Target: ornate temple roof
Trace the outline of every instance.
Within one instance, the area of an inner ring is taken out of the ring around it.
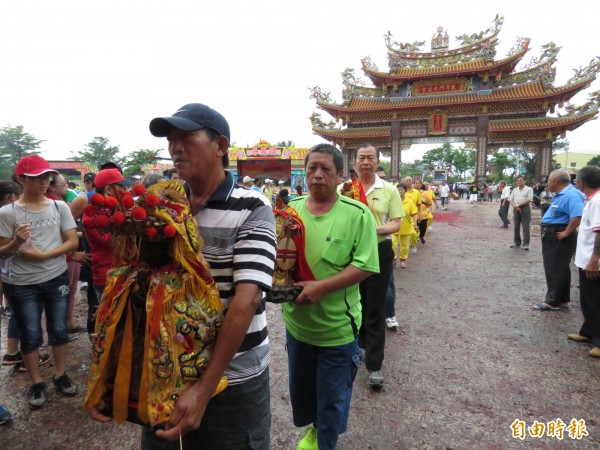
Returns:
[[[375,86],[389,85],[393,83],[418,80],[429,78],[436,78],[452,76],[480,75],[498,77],[512,72],[523,57],[527,53],[529,41],[525,40],[519,50],[513,54],[501,60],[495,61],[492,59],[478,59],[466,61],[462,61],[451,64],[411,67],[399,67],[388,73],[381,72],[370,68],[367,60],[362,60],[363,68],[365,75],[369,77]]]
[[[434,111],[445,116],[449,123],[472,121],[481,115],[489,117],[488,138],[525,133],[528,139],[537,140],[542,132],[563,134],[598,115],[599,92],[592,93],[589,102],[580,107],[566,106],[574,111],[562,117],[545,117],[557,107],[562,108],[579,92],[589,87],[600,70],[600,58],[595,58],[575,71],[574,76],[561,86],[553,86],[556,70],[554,66],[560,47],[551,42],[542,46],[541,54],[517,71],[516,67],[529,49],[529,38],[520,38],[504,59],[495,60],[497,37],[504,20],[497,16],[492,26],[479,34],[457,36],[460,46],[450,50],[448,33],[440,27],[432,39],[430,52],[420,51],[425,42],[402,44],[392,41],[391,32],[385,36],[390,72],[379,71],[369,57],[362,60],[363,72],[371,83],[371,87],[348,67],[342,72],[343,86],[343,102],[339,104],[317,86],[311,89],[311,98],[315,99],[318,107],[332,116],[333,120],[325,123],[317,112],[310,116],[314,133],[327,139],[347,143],[354,140],[369,141],[388,146],[391,140],[390,125],[391,121],[401,121],[403,127],[424,127]],[[418,136],[427,137],[429,132],[423,128]],[[340,119],[347,128],[338,129]]]
[[[431,40],[431,52],[424,52],[419,48],[425,45],[425,41],[416,41],[412,43],[399,43],[392,40],[392,35],[390,30],[384,37],[388,51],[388,63],[390,71],[399,67],[415,67],[438,66],[465,62],[475,59],[491,59],[495,54],[495,48],[498,42],[497,36],[501,29],[504,19],[497,15],[492,26],[483,31],[469,35],[464,34],[455,38],[460,44],[456,49],[450,49],[448,33],[442,27],[438,27]]]
[[[453,106],[502,103],[509,102],[540,101],[549,103],[542,109],[547,110],[555,104],[561,104],[567,101],[590,84],[593,79],[586,78],[556,88],[548,86],[541,80],[491,90],[466,92],[462,93],[411,97],[354,97],[344,104],[326,103],[317,102],[318,106],[335,117],[339,117],[344,114],[361,113],[373,111],[390,111],[423,108],[433,108]]]
[[[555,137],[563,134],[567,131],[572,131],[589,120],[594,120],[599,110],[598,104],[591,102],[585,110],[575,109],[565,116],[553,117],[542,117],[489,120],[489,144],[499,141],[513,141],[518,140],[519,133],[525,133],[533,140],[537,135],[539,140],[549,139],[549,133]],[[391,134],[391,126],[381,126],[377,127],[355,127],[340,129],[314,128],[315,133],[330,141],[345,142],[347,147],[352,147],[367,141],[374,143],[389,141]]]

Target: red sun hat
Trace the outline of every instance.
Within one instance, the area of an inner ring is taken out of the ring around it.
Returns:
[[[45,173],[49,173],[58,174],[58,171],[51,168],[49,164],[45,159],[38,155],[30,155],[24,157],[20,159],[15,168],[15,174],[18,176],[28,176],[33,177],[41,175]]]
[[[107,169],[101,170],[97,173],[94,181],[94,185],[101,188],[112,184],[116,184],[124,186],[132,186],[136,184],[135,182],[125,179],[118,169],[114,168]]]

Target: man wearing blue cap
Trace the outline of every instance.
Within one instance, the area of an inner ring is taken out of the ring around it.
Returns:
[[[207,449],[269,449],[271,420],[268,367],[270,355],[264,299],[264,292],[271,288],[276,250],[274,219],[271,207],[262,194],[237,185],[227,168],[230,137],[229,124],[220,113],[203,104],[187,104],[169,117],[155,118],[150,123],[150,131],[154,136],[167,138],[169,152],[176,170],[189,187],[189,197],[191,209],[197,220],[204,243],[203,253],[219,288],[221,301],[226,314],[210,360],[198,382],[178,398],[173,415],[163,430],[153,431],[150,427],[143,428],[142,449],[179,449],[179,438],[182,433],[184,448]],[[229,384],[223,392],[211,398],[224,372]]]

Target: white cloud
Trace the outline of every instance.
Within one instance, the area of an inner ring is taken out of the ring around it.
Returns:
[[[370,3],[354,1],[271,1],[206,3],[195,1],[117,1],[89,2],[61,0],[40,1],[2,2],[0,9],[0,50],[4,63],[0,78],[0,125],[23,125],[26,131],[45,141],[42,149],[53,159],[68,157],[72,150],[79,150],[95,136],[106,136],[125,153],[140,148],[165,148],[165,141],[150,136],[147,123],[155,116],[169,115],[186,102],[204,102],[222,112],[230,122],[233,141],[240,145],[253,144],[262,138],[269,141],[292,140],[299,146],[310,146],[322,140],[313,135],[308,117],[316,108],[307,88],[317,85],[341,101],[341,72],[347,67],[360,68],[360,59],[370,54],[382,70],[387,69],[383,36],[389,29],[397,41],[429,40],[438,25],[447,29],[451,37],[478,32],[488,27],[497,13],[505,17],[498,57],[503,57],[520,36],[531,37],[531,50],[525,60],[538,55],[540,46],[552,40],[563,47],[559,55],[557,84],[565,83],[574,68],[587,64],[597,53],[597,1],[584,0],[567,7],[540,6],[539,2],[507,1],[500,3],[476,1],[411,3],[386,0]],[[572,151],[599,151],[600,121],[586,124],[568,135]],[[577,96],[580,104],[586,96]]]

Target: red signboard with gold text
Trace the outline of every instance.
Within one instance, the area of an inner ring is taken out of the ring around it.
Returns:
[[[429,119],[429,135],[442,135],[447,133],[447,115],[444,111],[440,110],[435,110],[430,114]]]
[[[443,94],[462,92],[466,92],[468,84],[468,80],[465,78],[453,78],[449,79],[444,79],[420,81],[414,82],[410,89],[413,96],[418,96]]]

